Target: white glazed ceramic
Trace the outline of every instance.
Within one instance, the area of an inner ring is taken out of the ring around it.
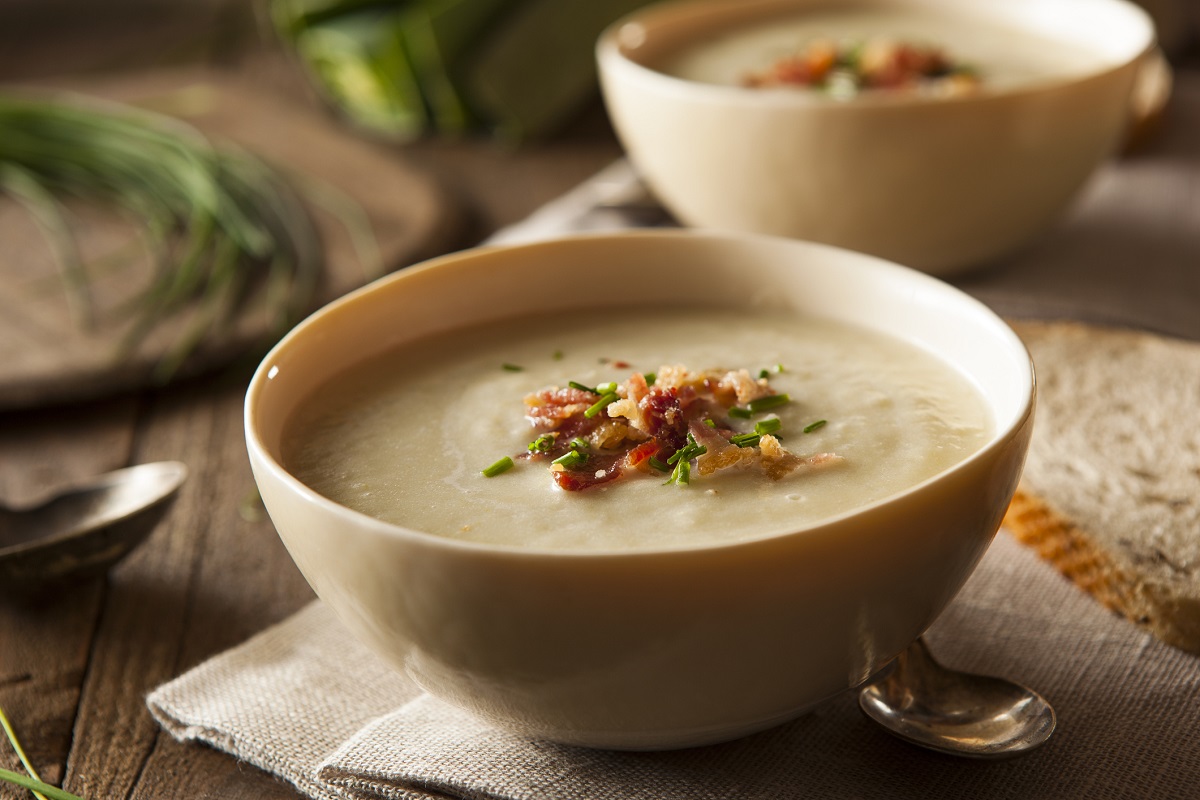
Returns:
[[[836,693],[861,684],[908,645],[931,623],[962,585],[996,532],[1021,470],[1032,426],[1034,387],[1030,359],[1014,332],[980,303],[931,277],[857,253],[782,238],[661,231],[590,236],[452,254],[385,278],[324,308],[293,330],[266,357],[249,386],[244,418],[252,467],[266,507],[294,560],[316,591],[352,632],[431,692],[515,731],[560,742],[611,748],[670,748],[722,741],[784,722]],[[339,506],[308,489],[279,464],[284,424],[299,401],[345,366],[418,336],[542,309],[548,294],[581,307],[676,304],[788,309],[852,322],[915,342],[959,367],[985,395],[997,429],[982,452],[907,492],[795,533],[730,545],[631,552],[576,553],[493,546],[450,540],[387,524]]]
[[[1130,95],[1142,59],[1153,50],[1154,29],[1144,11],[1122,0],[843,0],[686,0],[652,5],[619,21],[600,38],[597,52],[604,97],[610,116],[631,160],[662,202],[686,225],[789,236],[834,244],[884,257],[934,274],[947,275],[983,264],[1026,244],[1054,223],[1099,164],[1116,149],[1130,118]],[[1105,65],[1088,74],[1058,78],[956,98],[873,93],[842,103],[810,91],[772,92],[686,81],[654,70],[664,55],[722,30],[781,14],[794,14],[833,7],[914,7],[996,22],[1062,40],[1088,43],[1104,55]]]

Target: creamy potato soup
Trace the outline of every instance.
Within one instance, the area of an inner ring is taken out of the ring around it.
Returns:
[[[901,341],[840,323],[782,313],[657,309],[539,316],[476,327],[415,342],[348,368],[302,403],[285,427],[284,465],[314,490],[347,507],[411,529],[470,541],[541,548],[593,550],[656,548],[738,541],[789,531],[895,494],[948,468],[980,448],[992,432],[992,421],[982,398],[965,377],[932,355]]]
[[[791,83],[824,89],[834,96],[853,96],[872,85],[848,85],[871,71],[881,76],[877,85],[887,88],[918,83],[904,79],[906,73],[915,74],[914,61],[923,65],[936,55],[935,73],[946,78],[929,84],[934,90],[953,94],[968,89],[975,82],[999,89],[1056,76],[1071,76],[1091,71],[1103,63],[1102,53],[1066,42],[972,18],[913,8],[850,8],[841,10],[819,10],[719,32],[684,49],[657,66],[661,71],[686,80],[732,86],[746,85],[795,91]],[[970,76],[971,82],[959,80],[959,76]]]

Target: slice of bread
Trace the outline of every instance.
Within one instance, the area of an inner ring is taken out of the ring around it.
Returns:
[[[1146,628],[1168,643],[1200,655],[1200,344],[1133,331],[1074,323],[1013,321],[1013,327],[1030,348],[1037,372],[1039,393],[1034,436],[1022,482],[1005,519],[1005,528],[1099,601]]]

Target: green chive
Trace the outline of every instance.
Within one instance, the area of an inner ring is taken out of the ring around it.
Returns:
[[[537,452],[544,453],[549,451],[556,439],[557,434],[551,433],[547,433],[541,435],[529,444],[527,448],[528,452]]]
[[[684,486],[690,484],[690,464],[685,460],[680,460],[676,465],[670,477],[663,485],[672,484]]]
[[[514,465],[512,458],[505,456],[482,471],[483,476],[490,478],[494,477],[512,468]]]
[[[822,419],[814,422],[803,428],[803,433],[810,433],[815,431],[823,427],[827,424],[826,420]]]
[[[748,419],[752,416],[750,411],[744,408],[735,406],[730,408],[727,413],[730,417],[742,419]]]
[[[767,369],[764,368],[760,370],[758,378],[762,379],[766,379],[769,377],[769,373]]]
[[[583,464],[588,459],[588,455],[577,450],[571,450],[553,461],[552,464],[569,468]]]
[[[649,458],[648,462],[651,467],[662,472],[670,472],[672,467],[653,456]]]
[[[77,796],[39,780],[0,767],[0,780],[28,789],[40,797],[44,796],[48,800],[82,800]]]
[[[656,373],[650,372],[642,374],[648,386],[654,385],[657,379]]]
[[[577,437],[570,440],[569,447],[573,450],[582,449],[586,449],[589,447],[589,443],[581,438]]]
[[[674,464],[678,462],[685,462],[704,454],[708,452],[707,447],[698,444],[693,435],[689,432],[687,444],[677,450],[667,461],[668,464]]]
[[[596,389],[585,385],[575,381],[569,381],[568,383],[569,387],[594,394],[601,394]]]
[[[716,422],[711,419],[706,418],[704,421],[704,424],[711,428],[716,428]]]
[[[616,393],[618,384],[615,382],[608,382],[597,385],[595,392],[602,395],[612,393]]]
[[[604,408],[618,399],[618,394],[610,392],[602,395],[599,400],[587,409],[584,413],[585,418],[593,418],[601,412]]]
[[[759,445],[762,435],[755,433],[738,434],[730,438],[730,442],[740,448],[753,447]]]
[[[503,370],[511,372],[519,372],[524,370],[522,366],[510,363],[504,363],[501,365]]]
[[[758,413],[784,405],[790,402],[790,396],[787,394],[777,394],[762,397],[752,401],[746,405],[748,409],[751,413]]]
[[[776,417],[762,420],[756,423],[754,428],[754,432],[761,435],[768,434],[772,434],[778,432],[781,428],[782,424],[780,419]]]
[[[781,373],[785,372],[785,370],[784,366],[780,363],[775,365],[775,370],[777,373]]]
[[[63,800],[67,799],[78,800],[76,796],[42,782],[39,775],[29,760],[11,724],[1,707],[0,710],[0,725],[19,760],[29,775],[28,779],[18,773],[0,769],[0,779],[28,788],[39,800],[47,800],[48,796]]]

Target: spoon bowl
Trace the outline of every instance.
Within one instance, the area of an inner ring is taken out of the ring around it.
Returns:
[[[1055,712],[1048,702],[1034,691],[1003,679],[954,671],[939,664],[933,657],[923,639],[918,639],[896,659],[894,666],[884,677],[861,690],[859,700],[862,710],[892,734],[913,744],[947,754],[985,759],[1008,758],[1033,750],[1045,742],[1055,729]]]
[[[104,474],[32,506],[20,508],[0,507],[0,590],[21,592],[71,578],[80,578],[105,572],[144,539],[165,515],[178,489],[187,477],[187,467],[180,462],[168,461],[140,465]]]

